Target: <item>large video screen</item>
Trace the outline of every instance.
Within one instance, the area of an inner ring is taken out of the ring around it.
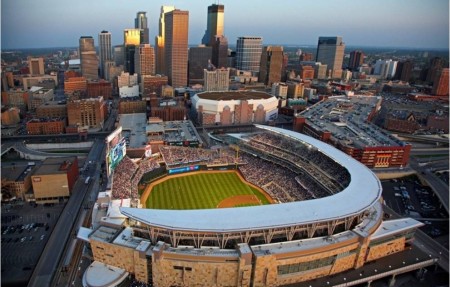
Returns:
[[[105,141],[107,146],[106,155],[107,172],[108,176],[110,175],[120,162],[124,158],[126,154],[126,142],[122,135],[122,127],[119,127],[107,137]]]
[[[114,146],[113,146],[109,153],[108,158],[109,167],[111,172],[113,171],[124,157],[126,154],[126,142],[124,138],[123,138]]]

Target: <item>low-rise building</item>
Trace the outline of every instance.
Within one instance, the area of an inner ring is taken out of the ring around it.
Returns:
[[[20,199],[25,200],[27,199],[26,195],[31,189],[31,176],[34,166],[30,165],[12,165],[10,166],[2,165],[1,170],[1,178],[2,196],[2,200],[13,199],[14,197]]]
[[[334,97],[321,101],[304,111],[294,118],[294,130],[298,131],[331,144],[371,168],[404,167],[408,164],[411,147],[411,145],[403,142],[384,132],[370,122],[381,104],[381,97],[355,95],[351,97]]]
[[[64,133],[66,124],[66,118],[46,118],[44,119],[33,119],[27,122],[26,125],[26,129],[28,134],[31,135],[41,135],[56,134],[60,134]]]
[[[62,158],[48,158],[41,163],[43,164],[36,168],[35,172],[31,175],[31,180],[33,188],[34,197],[37,203],[55,203],[68,200],[72,192],[75,183],[79,175],[78,165],[78,161],[76,156],[72,157]]]
[[[36,110],[36,117],[39,118],[50,118],[67,117],[67,106],[66,102],[56,101],[50,101],[46,103],[37,107]]]
[[[20,111],[18,108],[12,107],[13,108],[2,109],[1,114],[1,123],[6,126],[9,125],[15,125],[19,123],[20,121]]]

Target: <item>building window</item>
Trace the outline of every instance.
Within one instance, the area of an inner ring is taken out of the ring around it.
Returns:
[[[330,265],[334,265],[333,264],[335,260],[335,256],[331,256],[333,257],[329,257],[311,261],[293,264],[282,265],[278,266],[278,275],[284,275],[308,271]]]

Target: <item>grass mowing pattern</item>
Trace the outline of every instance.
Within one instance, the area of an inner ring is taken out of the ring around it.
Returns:
[[[219,203],[226,198],[238,195],[255,195],[261,200],[262,204],[269,204],[268,199],[256,189],[242,182],[236,173],[232,172],[228,173],[203,173],[179,177],[171,178],[154,186],[147,200],[146,204],[147,208],[158,209],[203,209],[216,208]]]

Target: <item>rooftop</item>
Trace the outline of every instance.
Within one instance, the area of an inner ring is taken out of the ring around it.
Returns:
[[[116,228],[104,226],[100,226],[100,227],[90,234],[89,239],[111,243],[114,238],[118,235],[121,230],[120,228]]]
[[[381,101],[381,97],[363,96],[355,96],[349,97],[339,96],[329,98],[316,104],[308,109],[300,113],[300,116],[306,118],[308,124],[318,130],[331,132],[332,136],[345,146],[352,146],[358,148],[385,146],[403,146],[404,143],[396,139],[379,128],[375,125],[367,122],[369,116],[377,107]]]
[[[26,176],[31,170],[34,167],[30,166],[23,166],[18,165],[14,166],[2,166],[1,170],[2,180],[5,178],[10,181],[14,181],[18,182],[23,181]]]
[[[133,236],[133,229],[129,227],[127,227],[117,236],[113,242],[113,244],[115,244],[135,249],[145,252],[150,246],[151,245],[150,241],[149,241],[145,239]]]
[[[234,100],[247,100],[268,99],[273,97],[273,96],[269,94],[264,92],[248,91],[228,91],[224,92],[206,92],[198,93],[197,96],[202,99],[221,101],[221,100],[225,101]]]
[[[58,158],[48,158],[43,161],[41,166],[39,166],[33,175],[35,176],[38,175],[46,175],[58,173],[66,173],[68,168],[69,168],[76,159],[75,155],[74,157]]]

